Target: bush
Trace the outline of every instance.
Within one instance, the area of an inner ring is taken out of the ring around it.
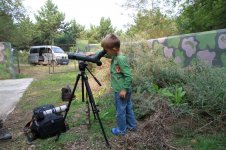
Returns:
[[[133,69],[133,86],[135,90],[140,89],[143,91],[150,87],[152,83],[158,84],[157,85],[161,88],[162,88],[173,85],[182,83],[186,82],[184,80],[183,71],[179,65],[175,63],[172,59],[165,58],[162,53],[162,52],[158,47],[154,49],[152,49],[148,48],[147,43],[141,41],[140,43],[124,44],[123,46],[123,50],[127,53],[129,57],[129,61]]]
[[[156,93],[162,94],[164,97],[164,90],[163,93],[159,92],[166,88],[170,93],[175,93],[177,88],[174,87],[182,88],[185,94],[182,98],[179,103],[171,99],[172,104],[175,105],[187,103],[190,108],[196,111],[197,110],[201,112],[206,111],[209,115],[219,114],[226,109],[226,75],[225,68],[221,68],[211,67],[201,62],[197,62],[197,63],[187,68],[182,68],[171,59],[165,58],[162,53],[161,48],[155,47],[155,49],[149,49],[146,42],[142,41],[123,45],[122,48],[129,56],[129,61],[133,69],[133,90],[135,94],[135,103],[140,105],[136,107],[139,113],[140,109],[144,111],[138,116],[144,116],[150,113],[152,100],[155,99],[151,94]],[[145,94],[149,93],[149,96],[145,95]],[[143,101],[142,103],[137,101]],[[167,98],[170,100],[170,97]]]
[[[200,111],[204,111],[208,113],[209,114],[218,114],[222,112],[226,109],[226,75],[225,68],[221,68],[211,67],[202,63],[198,63],[194,65],[187,68],[185,72],[186,76],[186,82],[188,82],[184,85],[184,89],[186,90],[185,102],[186,101],[191,105],[193,109],[197,109]]]

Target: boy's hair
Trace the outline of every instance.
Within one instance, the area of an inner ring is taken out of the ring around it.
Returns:
[[[101,42],[101,46],[105,49],[114,49],[112,48],[120,49],[120,41],[118,37],[116,35],[112,34],[109,34],[105,36],[105,37]]]

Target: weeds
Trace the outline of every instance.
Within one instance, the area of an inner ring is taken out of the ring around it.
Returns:
[[[123,49],[127,52],[130,57],[130,62],[133,67],[133,78],[134,76],[133,85],[135,110],[139,119],[143,119],[152,116],[156,113],[153,103],[164,99],[170,101],[171,112],[178,118],[185,118],[189,116],[193,123],[193,131],[201,127],[205,127],[205,131],[209,129],[213,132],[218,129],[218,126],[223,126],[225,129],[225,121],[221,122],[217,119],[226,109],[226,73],[225,68],[217,68],[208,66],[201,62],[194,63],[191,67],[183,68],[170,59],[164,58],[158,47],[155,47],[155,49],[151,50],[146,47],[144,41],[134,46],[124,45]],[[188,128],[184,128],[184,132],[192,132],[186,129]],[[200,135],[202,138],[202,133],[192,133]],[[223,120],[222,116],[220,120]],[[200,121],[202,119],[205,121]]]
[[[115,111],[113,97],[108,90],[110,87],[108,82],[104,82],[104,88],[100,89],[96,87],[96,83],[91,85],[94,90],[96,102],[101,109],[100,115],[106,130],[105,130],[113,144],[113,148],[118,149],[174,149],[176,145],[180,149],[223,149],[226,143],[221,139],[225,139],[225,130],[226,90],[226,76],[225,69],[221,68],[211,68],[200,63],[195,64],[187,68],[182,68],[171,59],[170,60],[163,57],[161,52],[157,48],[153,50],[148,49],[144,42],[139,45],[138,43],[130,45],[124,44],[122,48],[129,56],[129,60],[133,70],[133,102],[136,116],[139,120],[139,131],[136,133],[129,133],[127,137],[117,138],[112,137],[110,131],[111,126],[115,125]],[[44,141],[40,140],[37,149],[55,149],[56,147],[68,149],[104,149],[103,143],[97,141],[103,140],[101,133],[99,133],[99,124],[96,122],[88,132],[85,127],[85,119],[83,110],[85,105],[81,101],[81,95],[77,94],[77,100],[72,103],[70,111],[67,118],[71,127],[69,131],[62,136],[63,140],[56,145],[52,145],[51,140]],[[27,111],[32,109],[35,105],[39,105],[47,103],[53,103],[60,98],[56,95],[65,84],[74,82],[74,77],[70,74],[67,76],[56,75],[41,77],[38,81],[34,81],[24,96],[18,107],[28,116]],[[101,82],[109,79],[109,74],[108,69],[109,61],[103,63],[104,72],[100,72],[94,65],[93,68]],[[205,130],[209,133],[203,134]],[[90,121],[95,122],[95,120]]]
[[[171,92],[169,89],[165,88],[161,90],[161,94],[170,98],[171,102],[177,106],[183,103],[183,97],[184,97],[186,92],[181,88],[183,87],[178,87],[176,86],[174,90],[174,92]]]

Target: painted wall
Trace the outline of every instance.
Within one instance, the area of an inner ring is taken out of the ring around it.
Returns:
[[[13,68],[12,54],[11,47],[11,43],[5,42],[0,42],[0,80],[2,79],[6,79],[15,78],[15,76]]]
[[[165,57],[175,59],[176,62],[181,63],[183,67],[187,66],[193,62],[197,58],[206,62],[213,66],[226,67],[226,29],[221,29],[219,30],[218,30],[203,32],[173,36],[166,37],[155,39],[151,39],[147,41],[150,48],[159,48],[163,53]]]

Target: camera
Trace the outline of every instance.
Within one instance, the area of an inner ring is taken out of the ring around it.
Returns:
[[[57,114],[55,113],[60,113],[66,111],[67,107],[67,105],[57,106],[59,107],[54,107],[51,105],[47,106],[46,106],[41,109],[39,107],[38,109],[34,111],[34,115],[37,120],[42,120],[46,115],[54,113]]]
[[[105,52],[107,51],[103,50],[98,53],[98,54],[90,56],[86,56],[85,53],[79,52],[71,53],[73,52],[69,53],[68,54],[68,58],[73,60],[77,60],[89,62],[95,63],[99,66],[103,65],[102,64],[101,60],[100,62],[101,57],[102,57],[107,53]]]

